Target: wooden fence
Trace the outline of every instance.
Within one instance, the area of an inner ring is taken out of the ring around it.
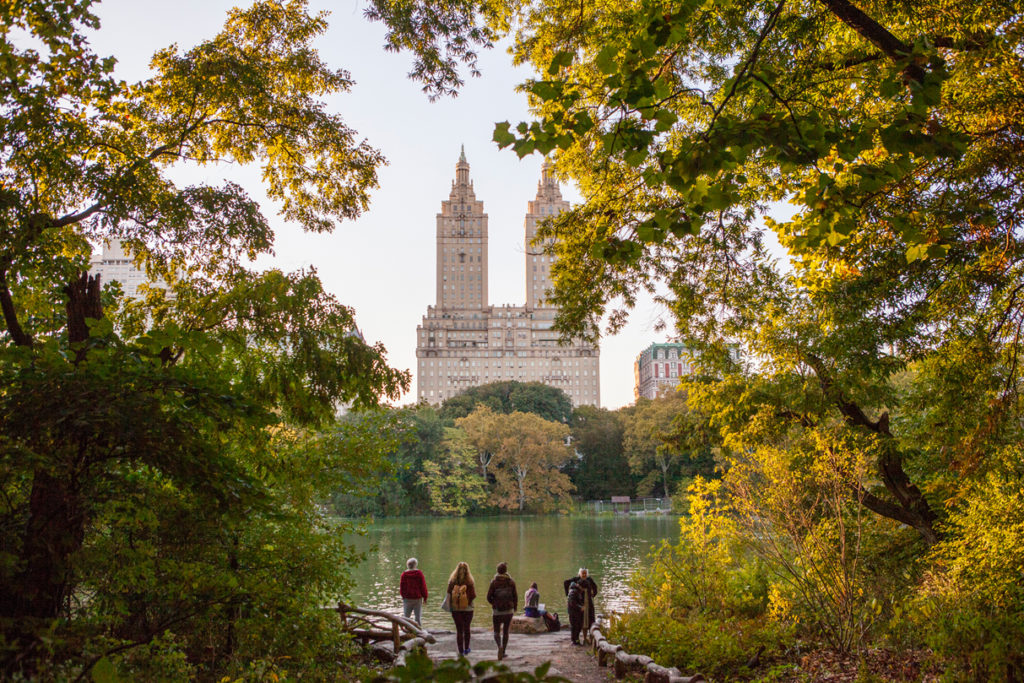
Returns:
[[[672,503],[670,498],[642,498],[634,499],[624,496],[622,497],[613,497],[609,500],[601,500],[587,501],[584,505],[585,510],[598,514],[606,512],[612,512],[626,514],[654,514],[671,512]]]
[[[361,608],[340,603],[337,608],[333,608],[340,616],[342,628],[350,632],[365,645],[372,643],[387,642],[391,643],[395,654],[437,642],[434,636],[410,619],[386,612]]]
[[[651,657],[626,653],[622,646],[608,642],[601,631],[601,619],[599,615],[598,621],[589,628],[589,637],[600,667],[612,666],[617,679],[625,678],[630,672],[643,672],[645,683],[702,683],[707,680],[700,674],[685,677],[677,668],[668,668],[657,664]]]

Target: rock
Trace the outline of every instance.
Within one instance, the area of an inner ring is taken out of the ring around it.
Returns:
[[[529,634],[535,634],[546,633],[547,631],[543,618],[533,618],[520,615],[513,616],[510,628],[510,633]]]

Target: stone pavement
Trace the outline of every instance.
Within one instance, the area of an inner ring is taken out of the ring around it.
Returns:
[[[569,631],[565,630],[540,634],[511,634],[503,663],[516,672],[532,671],[546,661],[552,661],[552,667],[548,672],[581,683],[601,683],[615,679],[609,668],[600,669],[588,646],[571,646]],[[481,661],[497,660],[497,649],[491,628],[471,628],[471,635],[469,660],[474,663]],[[454,631],[431,631],[437,642],[428,646],[428,652],[434,661],[458,658]]]

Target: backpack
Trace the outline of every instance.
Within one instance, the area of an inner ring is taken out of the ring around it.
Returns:
[[[582,585],[577,581],[573,581],[570,585],[568,595],[568,604],[581,608],[584,604],[584,590]]]
[[[466,610],[469,606],[469,601],[468,597],[467,586],[457,584],[452,586],[450,605],[452,610]]]
[[[515,609],[515,595],[512,587],[508,581],[500,581],[495,588],[493,594],[493,600],[492,604],[495,610],[504,611]]]
[[[561,629],[561,625],[558,613],[548,612],[544,614],[544,619],[545,625],[548,631],[551,632],[559,631]]]

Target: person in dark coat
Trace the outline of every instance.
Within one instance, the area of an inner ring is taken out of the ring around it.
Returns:
[[[581,631],[590,627],[595,622],[594,598],[598,591],[597,585],[586,568],[580,568],[577,576],[567,579],[563,584],[567,598],[567,606],[571,630],[571,640],[574,645],[581,645],[579,638]]]
[[[421,609],[428,596],[426,583],[424,575],[417,567],[417,558],[408,558],[407,563],[407,571],[403,572],[400,579],[400,595],[403,601],[403,612],[405,619],[413,615],[418,626],[421,622]]]
[[[489,587],[486,599],[492,607],[494,638],[498,648],[498,660],[503,660],[509,637],[510,624],[518,606],[518,593],[515,583],[507,572],[507,565],[504,561],[497,565],[496,574]]]

